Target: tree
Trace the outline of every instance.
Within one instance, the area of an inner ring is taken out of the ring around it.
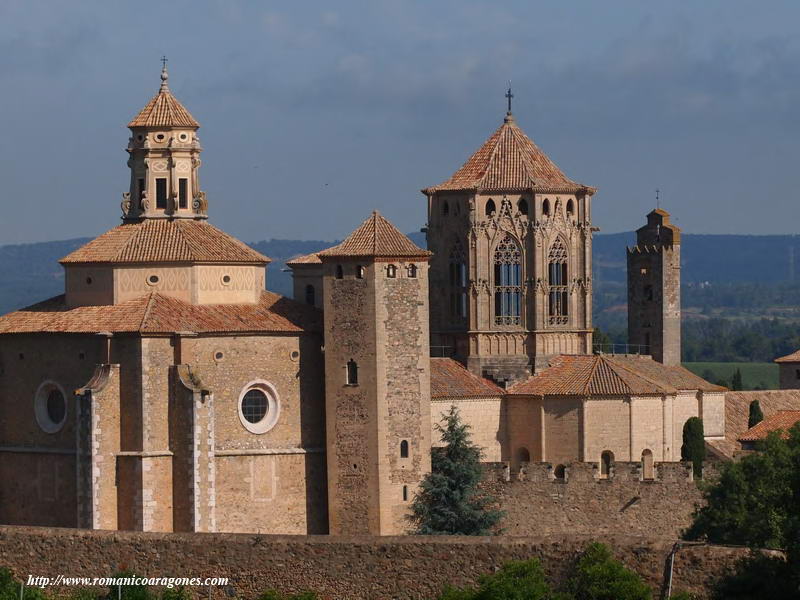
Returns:
[[[546,580],[544,572],[538,559],[534,558],[526,561],[514,561],[504,564],[497,573],[480,577],[478,589],[467,589],[447,588],[436,600],[572,600],[566,596],[553,592]]]
[[[696,475],[701,476],[702,472],[702,465],[706,455],[703,422],[699,417],[691,417],[685,423],[683,429],[683,444],[681,448],[681,460],[686,461],[691,461],[693,465],[693,470]]]
[[[747,586],[758,586],[761,579],[765,586],[775,584],[776,573],[784,573],[783,578],[792,591],[790,596],[771,592],[751,597],[787,598],[795,597],[800,586],[800,511],[796,510],[800,502],[800,424],[793,426],[787,439],[775,432],[757,446],[758,452],[743,457],[740,461],[728,463],[722,469],[719,480],[704,492],[706,505],[696,512],[694,522],[686,533],[688,539],[706,538],[715,543],[743,544],[755,548],[771,548],[786,551],[786,560],[755,557],[737,576],[748,579]],[[764,573],[775,571],[771,576],[758,577],[758,572]],[[754,570],[753,574],[747,578],[747,573]],[[747,587],[740,581],[740,588]]]
[[[731,384],[731,388],[735,391],[739,391],[743,389],[743,384],[741,370],[737,368],[732,377]]]
[[[749,408],[748,429],[753,427],[764,419],[763,413],[760,407],[760,404],[758,400],[754,400],[749,404]]]
[[[480,461],[482,454],[481,449],[470,441],[469,426],[462,422],[457,408],[453,405],[444,420],[444,424],[435,424],[445,447],[432,449],[432,470],[421,482],[419,491],[412,502],[410,520],[415,526],[417,535],[487,535],[495,530],[503,513],[490,507],[496,501],[477,489],[483,473]]]
[[[650,588],[641,579],[638,574],[628,569],[613,557],[608,547],[599,543],[591,543],[577,562],[574,575],[569,580],[566,587],[568,592],[574,600],[650,600],[652,595]]]
[[[593,346],[598,349],[602,353],[611,351],[612,340],[608,335],[599,329],[600,328],[595,327],[593,334]]]

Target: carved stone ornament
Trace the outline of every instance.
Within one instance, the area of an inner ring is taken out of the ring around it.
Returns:
[[[195,212],[201,214],[205,214],[207,210],[208,205],[205,191],[199,191],[197,195],[193,200],[193,208]]]
[[[121,209],[124,216],[128,216],[131,209],[131,205],[130,192],[124,192],[122,195],[123,199],[121,203]]]
[[[148,194],[146,190],[145,190],[141,192],[141,198],[140,205],[142,212],[146,212],[149,208],[149,203]]]

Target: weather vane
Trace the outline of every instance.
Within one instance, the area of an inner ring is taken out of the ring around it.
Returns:
[[[508,113],[511,113],[512,105],[512,100],[514,96],[512,92],[511,83],[510,79],[509,82],[509,86],[505,96],[507,98],[508,106]]]

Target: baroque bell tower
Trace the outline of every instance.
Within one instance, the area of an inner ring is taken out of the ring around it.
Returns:
[[[454,355],[474,373],[505,383],[523,379],[547,364],[550,357],[559,354],[589,354],[592,349],[592,259],[591,199],[596,189],[570,180],[534,143],[517,124],[511,109],[511,89],[507,90],[508,110],[502,124],[459,170],[443,183],[422,190],[428,200],[427,247],[434,253],[430,267],[432,355]]]
[[[199,155],[202,150],[197,133],[199,124],[171,92],[168,85],[167,58],[162,58],[161,84],[158,92],[128,125],[131,131],[127,151],[129,155],[128,166],[131,170],[129,191],[123,194],[122,209],[124,220],[136,220],[144,218],[206,218],[207,205],[205,195],[199,188],[198,171],[201,163]]]

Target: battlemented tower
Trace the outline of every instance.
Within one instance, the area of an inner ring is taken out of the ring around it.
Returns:
[[[319,253],[323,270],[328,486],[330,534],[401,534],[409,528],[404,518],[421,478],[430,470],[431,427],[430,418],[430,362],[428,314],[428,262],[430,253],[416,246],[376,211],[341,244]]]
[[[680,255],[680,228],[670,223],[670,214],[662,209],[655,209],[647,215],[647,224],[637,230],[637,244],[627,249],[628,303],[628,339],[635,352],[638,345],[640,352],[650,354],[656,360],[666,365],[679,365],[681,361]]]
[[[509,109],[502,124],[456,173],[443,183],[423,190],[428,199],[427,241],[431,252],[431,311],[432,349],[434,356],[452,355],[464,362],[472,372],[504,383],[525,378],[556,354],[589,354],[592,349],[592,244],[591,201],[595,189],[570,180],[520,129],[511,112],[509,91]]]

